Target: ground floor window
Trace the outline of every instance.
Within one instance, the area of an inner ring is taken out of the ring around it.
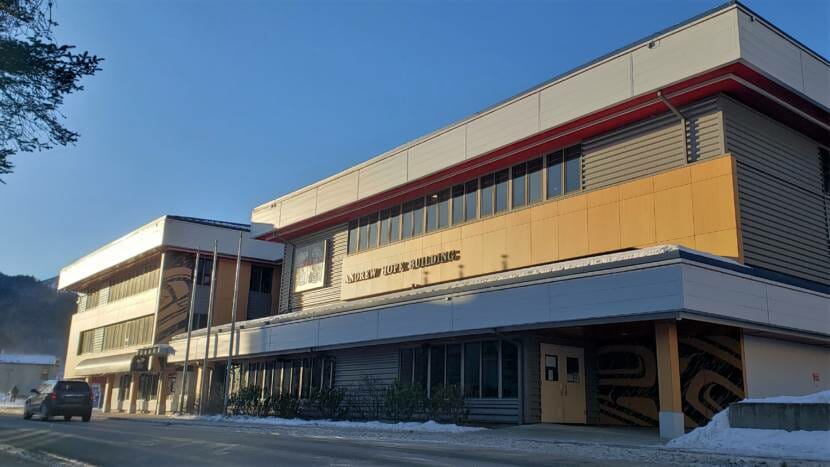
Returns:
[[[131,375],[125,374],[120,377],[119,382],[118,400],[123,402],[127,399],[130,388],[131,380]]]
[[[254,386],[260,388],[262,397],[274,396],[285,394],[300,398],[307,398],[320,389],[331,388],[333,384],[334,370],[334,358],[324,356],[318,356],[300,359],[281,359],[236,363],[232,370],[233,380],[230,392],[237,392],[243,388]]]
[[[157,397],[159,376],[152,374],[141,374],[139,378],[138,398],[144,400],[155,400]]]
[[[519,354],[517,344],[506,340],[490,340],[459,344],[433,345],[401,349],[399,356],[399,378],[402,383],[420,386],[430,393],[440,386],[456,384],[467,398],[517,398],[519,382]]]

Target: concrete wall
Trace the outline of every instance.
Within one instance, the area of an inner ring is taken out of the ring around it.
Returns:
[[[28,396],[30,389],[35,388],[39,385],[41,381],[48,379],[54,379],[57,371],[57,365],[51,365],[19,364],[0,363],[0,393],[7,395],[9,390],[14,386],[17,386],[19,392],[17,397],[24,399]]]
[[[803,395],[830,389],[830,348],[802,344],[748,335],[744,335],[744,350],[747,397],[752,398],[788,395]],[[819,381],[814,380],[814,374],[818,374]]]

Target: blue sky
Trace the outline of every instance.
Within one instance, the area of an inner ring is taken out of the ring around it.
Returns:
[[[83,135],[76,146],[14,157],[16,169],[0,187],[0,273],[55,276],[63,265],[165,213],[247,222],[252,207],[341,170],[468,115],[610,51],[721,4],[721,0],[601,1],[237,1],[108,1],[58,0],[52,16],[60,23],[56,38],[106,58],[101,73],[85,81],[86,90],[66,100],[67,125]],[[830,55],[830,1],[746,1],[747,6],[826,57]]]

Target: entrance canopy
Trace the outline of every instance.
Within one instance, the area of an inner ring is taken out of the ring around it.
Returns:
[[[85,359],[78,364],[75,369],[75,374],[79,376],[89,376],[113,373],[130,372],[135,353],[129,353],[127,354],[115,355]]]

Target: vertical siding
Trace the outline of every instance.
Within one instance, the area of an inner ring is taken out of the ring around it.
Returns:
[[[522,383],[523,386],[522,391],[524,407],[524,423],[541,423],[541,369],[539,341],[534,337],[526,337],[523,345],[524,355],[524,377]]]
[[[346,223],[327,230],[295,240],[295,245],[302,245],[313,241],[326,240],[327,244],[327,269],[324,287],[299,293],[293,293],[293,246],[287,245],[284,258],[285,272],[282,276],[280,288],[280,298],[279,313],[285,313],[323,305],[339,301],[340,297],[342,262],[347,250],[348,233]]]
[[[737,159],[738,187],[744,255],[746,264],[773,270],[824,283],[830,283],[830,244],[828,240],[828,218],[825,195],[823,194],[818,144],[798,133],[730,99],[724,99],[726,140],[727,148]]]
[[[722,118],[717,99],[713,98],[690,106],[679,109],[687,119],[686,138],[683,137],[683,129],[677,117],[670,112],[587,140],[583,143],[583,182],[585,189],[595,189],[682,166],[688,162],[683,145],[687,146],[689,161],[723,154]]]

